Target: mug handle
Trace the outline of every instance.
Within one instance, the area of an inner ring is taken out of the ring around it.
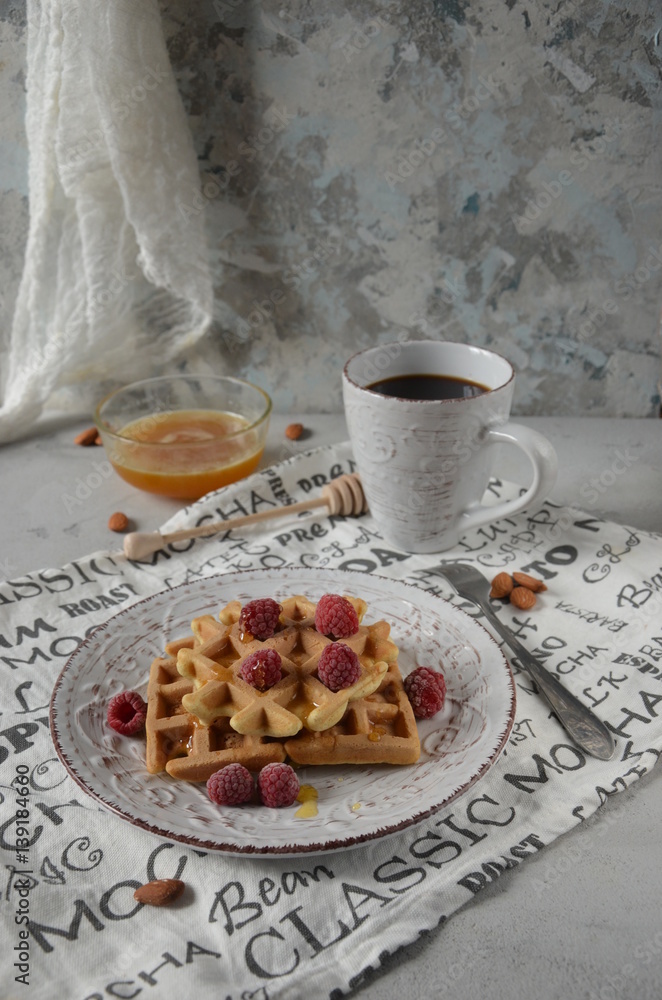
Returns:
[[[546,497],[553,487],[557,476],[558,462],[555,450],[549,441],[538,432],[514,422],[509,422],[497,428],[489,428],[484,446],[500,443],[512,444],[524,451],[531,463],[533,470],[533,480],[529,488],[519,497],[490,506],[479,504],[473,505],[461,515],[460,529],[462,533],[471,529],[517,513]]]

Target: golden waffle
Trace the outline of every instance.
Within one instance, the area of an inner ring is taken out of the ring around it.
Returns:
[[[166,656],[155,659],[151,668],[147,694],[146,745],[146,766],[149,773],[158,773],[166,769],[171,776],[192,781],[206,781],[211,774],[230,763],[241,763],[249,769],[258,771],[269,762],[285,760],[285,751],[281,743],[258,736],[242,736],[232,730],[227,719],[220,719],[207,728],[182,707],[182,698],[193,690],[193,681],[178,674],[176,655],[182,648],[193,648],[196,639],[190,638],[167,644]]]
[[[193,636],[166,644],[166,656],[155,659],[151,668],[147,699],[147,769],[153,774],[165,770],[173,777],[196,782],[206,781],[211,774],[230,763],[239,763],[257,772],[267,763],[287,759],[302,764],[390,763],[405,764],[416,762],[421,750],[414,715],[405,693],[397,663],[398,648],[389,640],[390,626],[384,621],[361,627],[357,635],[342,640],[359,654],[362,673],[357,685],[337,693],[330,692],[312,675],[321,650],[330,640],[314,631],[314,604],[300,596],[283,601],[282,628],[273,638],[262,643],[242,635],[238,624],[241,605],[234,601],[222,610],[218,620],[208,614],[192,621]],[[282,657],[284,678],[268,692],[258,692],[236,676],[244,658],[256,648],[277,648]],[[265,721],[279,723],[283,715],[299,724],[293,735],[277,738],[261,732],[241,733],[235,727],[236,720],[258,723],[263,731]],[[314,730],[303,722],[317,721],[316,710],[323,707],[307,700],[318,692],[317,685],[323,688],[324,707],[334,722],[324,730]],[[192,708],[214,716],[207,725],[188,709]],[[351,597],[361,620],[366,604]],[[262,697],[280,688],[274,699]],[[337,719],[338,704],[343,706]]]
[[[374,693],[350,703],[341,721],[324,732],[303,731],[293,738],[284,741],[285,751],[292,761],[301,765],[346,764],[412,764],[420,757],[420,745],[416,723],[412,708],[404,690],[402,679],[397,663],[393,662]]]
[[[149,773],[157,773],[163,770],[168,759],[177,752],[179,747],[187,744],[192,734],[192,727],[190,721],[181,704],[182,697],[192,689],[192,682],[182,677],[177,671],[176,658],[179,649],[186,645],[193,645],[195,639],[191,638],[167,644],[165,656],[156,658],[151,665],[147,696],[146,731],[146,763]]]
[[[397,658],[397,648],[388,638],[390,629],[386,621],[360,627],[356,634],[342,641],[356,652],[360,663],[360,676],[355,684],[336,692],[331,691],[315,675],[321,652],[332,640],[317,632],[314,625],[315,605],[300,594],[282,602],[281,627],[272,638],[262,641],[244,634],[239,619],[241,607],[237,601],[224,607],[217,623],[210,615],[194,620],[192,626],[198,641],[192,648],[180,648],[177,659],[178,672],[193,681],[193,690],[183,696],[183,708],[208,726],[221,718],[228,718],[232,729],[241,734],[278,738],[293,737],[303,728],[313,731],[323,731],[337,724],[342,718],[349,703],[362,698],[376,690],[387,671],[389,663]],[[251,654],[266,649],[276,650],[281,658],[282,679],[268,690],[261,691],[246,683],[240,675],[242,662]],[[361,617],[366,607],[364,602],[354,600]]]

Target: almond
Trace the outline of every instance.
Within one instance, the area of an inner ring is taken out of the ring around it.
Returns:
[[[112,531],[122,533],[128,529],[129,525],[129,519],[123,512],[115,512],[110,517],[108,521],[108,528]]]
[[[524,573],[516,572],[512,574],[516,585],[525,587],[534,592],[541,592],[547,590],[547,588],[543,581]]]
[[[292,440],[296,440],[300,438],[303,433],[304,429],[303,424],[299,423],[292,423],[286,427],[285,434],[288,439]]]
[[[134,899],[139,902],[147,905],[160,906],[166,905],[177,899],[184,892],[185,884],[183,881],[176,879],[161,879],[149,882],[138,888],[134,893]]]
[[[95,445],[98,434],[96,426],[87,429],[76,436],[73,442],[77,445],[88,447],[87,446]]]
[[[536,603],[536,596],[531,590],[523,586],[515,586],[510,595],[510,601],[513,605],[522,610],[527,610],[533,607]]]
[[[501,572],[495,576],[492,582],[489,596],[492,598],[500,598],[507,597],[513,589],[513,578],[507,572]]]

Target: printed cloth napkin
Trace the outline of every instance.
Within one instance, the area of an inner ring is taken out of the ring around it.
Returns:
[[[501,571],[523,570],[545,580],[548,588],[534,608],[525,612],[504,603],[498,614],[554,673],[608,724],[618,748],[611,762],[600,762],[577,749],[513,659],[518,707],[511,735],[497,763],[460,797],[422,822],[348,850],[292,858],[235,856],[197,850],[139,829],[98,805],[70,778],[55,753],[49,730],[49,699],[60,670],[88,632],[128,604],[194,579],[250,568],[292,566],[334,567],[387,576],[439,595],[476,614],[433,569],[440,558],[398,552],[382,539],[371,517],[329,519],[318,512],[175,545],[138,563],[99,552],[58,569],[43,570],[0,585],[0,668],[3,672],[0,743],[1,792],[0,841],[3,857],[1,996],[84,1000],[139,996],[167,1000],[174,995],[272,1000],[308,996],[339,998],[386,955],[439,923],[507,870],[521,865],[652,768],[662,747],[662,625],[662,536],[611,523],[547,501],[534,510],[474,531],[443,557],[467,560],[489,578]],[[323,483],[353,468],[349,444],[302,454],[201,500],[170,520],[167,529],[249,513],[317,495]],[[156,910],[135,902],[133,891],[149,879],[180,877],[188,887],[176,904]],[[489,491],[498,498],[514,487],[493,480]]]

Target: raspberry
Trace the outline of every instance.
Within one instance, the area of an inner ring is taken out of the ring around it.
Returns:
[[[254,784],[252,775],[244,766],[238,763],[232,763],[213,773],[209,778],[206,785],[208,794],[211,801],[219,805],[232,805],[241,804],[250,800],[253,796]]]
[[[266,648],[255,652],[246,657],[241,664],[240,675],[246,683],[259,690],[264,691],[274,686],[282,678],[281,663],[281,658],[278,652],[273,649]]]
[[[244,632],[250,633],[255,639],[265,640],[273,636],[278,626],[281,607],[277,602],[270,598],[252,600],[242,608],[240,615],[240,624]]]
[[[357,682],[360,676],[360,662],[356,653],[344,643],[336,642],[326,646],[321,653],[318,665],[318,677],[326,687],[335,692],[351,686]]]
[[[345,598],[339,595],[327,594],[320,598],[316,608],[315,617],[315,625],[318,632],[325,635],[336,639],[348,637],[357,633],[359,628],[358,614],[352,604]]]
[[[297,776],[291,766],[284,763],[275,762],[266,765],[260,772],[258,778],[258,785],[262,801],[265,805],[271,807],[288,806],[296,801],[300,786]]]
[[[147,707],[143,699],[138,693],[130,691],[123,691],[112,698],[109,703],[107,713],[107,721],[109,726],[123,735],[134,735],[142,731],[145,724]]]
[[[430,718],[443,708],[446,691],[446,685],[442,674],[428,667],[422,666],[417,668],[404,679],[404,687],[415,714],[418,718]]]

